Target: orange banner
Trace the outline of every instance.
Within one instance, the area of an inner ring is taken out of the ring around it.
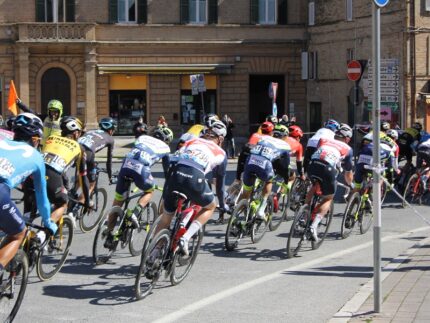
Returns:
[[[11,80],[10,83],[9,91],[8,104],[8,109],[15,115],[19,114],[18,113],[18,109],[16,103],[16,99],[17,101],[18,97],[15,86],[13,80]]]

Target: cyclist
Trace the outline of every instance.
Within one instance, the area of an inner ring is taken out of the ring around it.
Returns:
[[[216,207],[215,197],[208,183],[204,176],[219,165],[226,165],[226,156],[225,151],[221,148],[226,132],[226,126],[220,121],[215,121],[210,128],[205,129],[201,138],[197,138],[187,141],[179,151],[176,165],[172,166],[171,176],[167,180],[165,184],[163,193],[164,205],[164,210],[159,223],[156,228],[156,232],[164,228],[168,228],[176,207],[176,201],[172,191],[179,191],[186,194],[188,198],[203,207],[196,218],[182,237],[179,244],[183,254],[188,255],[188,242],[195,233],[199,231],[202,227],[211,217]]]
[[[318,234],[317,229],[319,223],[328,212],[336,190],[336,179],[338,174],[338,170],[342,167],[345,171],[344,176],[346,182],[350,187],[353,179],[352,166],[352,158],[353,154],[351,148],[348,144],[352,137],[352,130],[350,126],[346,124],[340,124],[333,139],[329,138],[322,138],[320,139],[316,150],[312,156],[308,168],[308,176],[314,183],[311,188],[306,197],[305,204],[301,207],[308,207],[315,192],[315,180],[320,183],[322,194],[322,198],[321,202],[314,211],[316,215],[310,228],[314,240],[318,242]]]
[[[418,170],[420,168],[425,164],[427,167],[430,166],[430,134],[425,134],[427,135],[424,135],[421,141],[417,147],[417,166]],[[423,181],[423,188],[425,192],[428,189],[427,184],[427,182],[430,176],[430,169],[421,176],[422,183]]]
[[[52,135],[61,136],[61,131],[60,123],[63,112],[63,104],[58,100],[54,99],[49,101],[47,106],[48,112],[48,116],[44,120],[43,126],[44,126],[43,132],[44,134],[44,141],[46,141],[48,137]],[[43,146],[45,142],[42,142]]]
[[[412,164],[412,159],[414,152],[414,146],[420,141],[421,137],[422,126],[421,123],[416,122],[412,124],[412,127],[405,129],[403,133],[399,136],[398,143],[400,150],[399,158],[405,157],[407,161],[403,169],[408,169]]]
[[[96,180],[96,173],[95,154],[103,149],[107,146],[107,158],[106,165],[108,177],[111,182],[112,178],[112,157],[114,145],[114,141],[113,134],[116,129],[117,125],[116,121],[109,117],[105,117],[99,120],[99,130],[88,131],[78,139],[78,143],[84,147],[86,156],[87,175],[90,187],[89,193],[91,194],[95,186]],[[83,202],[83,196],[79,199]]]
[[[318,144],[321,138],[328,139],[333,139],[337,130],[338,130],[340,125],[337,121],[333,119],[329,119],[324,123],[324,127],[319,129],[308,141],[304,157],[304,171],[307,172],[307,169],[312,157],[312,156],[317,149]]]
[[[0,138],[0,204],[2,207],[0,210],[0,227],[7,235],[0,250],[0,273],[4,268],[15,255],[21,243],[25,236],[25,223],[20,212],[11,198],[11,189],[17,186],[30,176],[32,176],[35,189],[36,199],[37,205],[44,225],[55,235],[57,228],[56,224],[50,220],[50,205],[46,191],[45,167],[42,157],[36,149],[43,135],[43,125],[41,119],[34,115],[29,113],[24,113],[18,115],[14,122],[13,129],[15,133],[15,141]]]
[[[213,113],[209,113],[204,116],[203,120],[204,124],[196,124],[191,127],[186,133],[182,134],[177,145],[176,150],[179,150],[183,145],[186,141],[196,138],[200,137],[205,127],[211,127],[214,122],[219,121],[220,121],[219,117],[215,114]]]
[[[62,118],[60,126],[62,137],[56,135],[52,135],[48,137],[42,150],[46,167],[47,182],[48,188],[48,196],[52,204],[54,204],[54,210],[51,217],[56,221],[60,219],[67,207],[68,200],[67,187],[68,186],[66,172],[75,163],[77,172],[79,183],[84,195],[85,200],[84,204],[87,209],[90,207],[89,186],[87,174],[86,155],[84,147],[77,142],[82,132],[84,125],[79,119],[75,117],[68,116]]]
[[[283,139],[288,133],[288,128],[282,125],[277,129],[275,128],[273,135],[279,138],[275,138],[267,135],[260,139],[250,150],[250,155],[246,162],[243,174],[243,193],[241,198],[245,199],[249,199],[256,177],[265,182],[264,185],[262,195],[262,202],[259,207],[256,214],[257,219],[261,220],[265,220],[265,210],[268,198],[272,190],[272,180],[275,175],[274,168],[277,173],[283,177],[285,182],[288,183],[289,177],[290,147]]]
[[[296,163],[298,175],[303,179],[304,179],[303,161],[303,146],[300,142],[300,141],[303,136],[303,132],[301,128],[297,125],[293,125],[289,127],[289,136],[285,138],[285,141],[290,145],[291,149],[291,155],[296,157]]]
[[[134,147],[131,151],[127,153],[125,157],[118,175],[118,180],[115,191],[115,197],[112,206],[120,209],[122,206],[127,196],[125,196],[128,190],[127,184],[125,178],[131,178],[137,187],[145,193],[140,198],[130,218],[130,220],[136,229],[138,226],[138,219],[142,211],[152,198],[154,190],[154,180],[151,174],[151,168],[157,161],[162,160],[163,169],[166,176],[169,165],[169,159],[170,149],[169,145],[173,139],[173,132],[167,127],[161,126],[154,129],[152,136],[144,135],[139,136],[135,142]],[[112,231],[117,220],[118,212],[112,212],[109,216],[107,237],[104,245],[107,249],[112,247],[113,239]]]

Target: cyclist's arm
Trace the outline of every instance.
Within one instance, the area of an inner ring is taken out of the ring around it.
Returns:
[[[81,152],[78,156],[77,165],[77,171],[79,174],[79,183],[85,198],[85,203],[88,204],[90,200],[89,195],[89,183],[87,175],[86,156],[85,150],[80,144]]]
[[[162,165],[165,178],[167,178],[168,170],[169,172],[170,160],[170,154],[167,154],[162,157]]]
[[[349,151],[344,159],[342,163],[342,166],[345,172],[344,173],[345,180],[348,185],[351,186],[353,178],[353,171],[352,173],[353,166],[352,162],[353,158],[353,150],[351,149],[349,149]]]
[[[225,180],[227,164],[227,158],[226,156],[222,163],[213,169],[213,175],[216,179],[216,192],[219,202],[219,204],[220,208],[225,209]]]
[[[109,180],[112,176],[112,160],[113,156],[114,140],[112,137],[110,137],[111,139],[107,146],[107,156],[106,167]]]
[[[21,101],[19,98],[16,102],[16,103],[21,110],[27,113],[30,113],[35,114],[35,112]]]
[[[40,162],[37,163],[37,167],[36,171],[32,174],[33,176],[33,180],[36,198],[37,208],[42,218],[44,225],[48,224],[50,220],[51,213],[51,209],[47,194],[47,190],[46,175],[45,165],[41,156],[40,157]]]

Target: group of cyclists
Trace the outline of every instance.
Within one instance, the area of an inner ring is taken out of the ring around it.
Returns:
[[[226,203],[226,197],[234,187],[242,186],[240,199],[249,199],[256,179],[263,181],[262,200],[256,213],[257,220],[265,221],[265,210],[271,193],[275,176],[281,177],[285,185],[282,189],[288,191],[296,177],[319,183],[322,195],[311,226],[313,240],[318,241],[318,224],[328,212],[336,191],[338,175],[343,171],[346,184],[358,192],[364,175],[369,168],[364,165],[372,165],[373,136],[370,132],[362,138],[355,162],[353,150],[349,144],[354,130],[347,124],[330,119],[309,139],[305,148],[302,143],[304,132],[294,121],[270,115],[266,119],[243,147],[238,159],[235,181],[226,192],[225,185],[227,158],[225,151],[221,148],[227,132],[226,125],[214,114],[205,115],[202,125],[195,125],[180,137],[175,152],[170,151],[174,132],[163,124],[149,131],[148,128],[137,138],[132,148],[124,157],[117,178],[112,174],[112,154],[115,144],[113,135],[117,126],[116,121],[109,117],[100,118],[98,130],[85,131],[85,124],[74,116],[64,116],[61,101],[51,100],[48,104],[48,115],[44,121],[18,99],[17,104],[24,112],[7,120],[7,127],[13,134],[13,139],[0,136],[0,227],[7,235],[0,250],[0,275],[16,253],[25,235],[26,226],[21,213],[11,196],[11,191],[20,185],[25,197],[24,212],[38,211],[44,225],[55,235],[57,228],[57,223],[67,209],[70,186],[77,186],[81,188],[80,202],[86,211],[90,211],[93,204],[90,197],[96,181],[95,153],[107,147],[107,173],[111,183],[116,183],[115,194],[105,236],[104,248],[113,248],[113,231],[119,213],[113,210],[122,207],[127,191],[127,182],[130,178],[143,193],[132,213],[130,220],[135,226],[140,213],[152,199],[155,186],[150,167],[161,160],[166,180],[162,197],[163,201],[160,219],[156,224],[155,233],[169,226],[176,208],[175,191],[183,193],[201,208],[195,218],[179,241],[178,251],[186,256],[189,252],[189,241],[211,218],[218,205],[220,212],[220,218],[234,206]],[[416,152],[418,167],[424,163],[430,164],[430,135],[423,132],[421,124],[415,123],[400,133],[384,121],[381,125],[380,134],[381,160],[391,183],[400,173],[398,160],[404,157],[409,165]],[[302,207],[307,207],[316,189],[314,184],[307,193]],[[76,166],[76,182],[70,183],[67,173],[71,166]],[[216,178],[216,198],[208,178]],[[291,168],[291,157],[295,157],[296,169]],[[426,190],[429,175],[428,171],[424,177]]]

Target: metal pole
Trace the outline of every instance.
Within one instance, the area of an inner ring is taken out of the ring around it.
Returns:
[[[372,22],[372,36],[373,40],[372,53],[372,59],[374,75],[373,76],[373,148],[373,202],[374,224],[373,238],[374,240],[374,310],[376,313],[380,313],[381,301],[381,210],[380,155],[380,70],[380,8],[373,3]]]
[[[353,138],[354,162],[356,165],[357,161],[357,129],[356,127],[357,119],[356,117],[359,105],[359,82],[361,81],[355,81],[354,84],[354,102],[353,121]]]

